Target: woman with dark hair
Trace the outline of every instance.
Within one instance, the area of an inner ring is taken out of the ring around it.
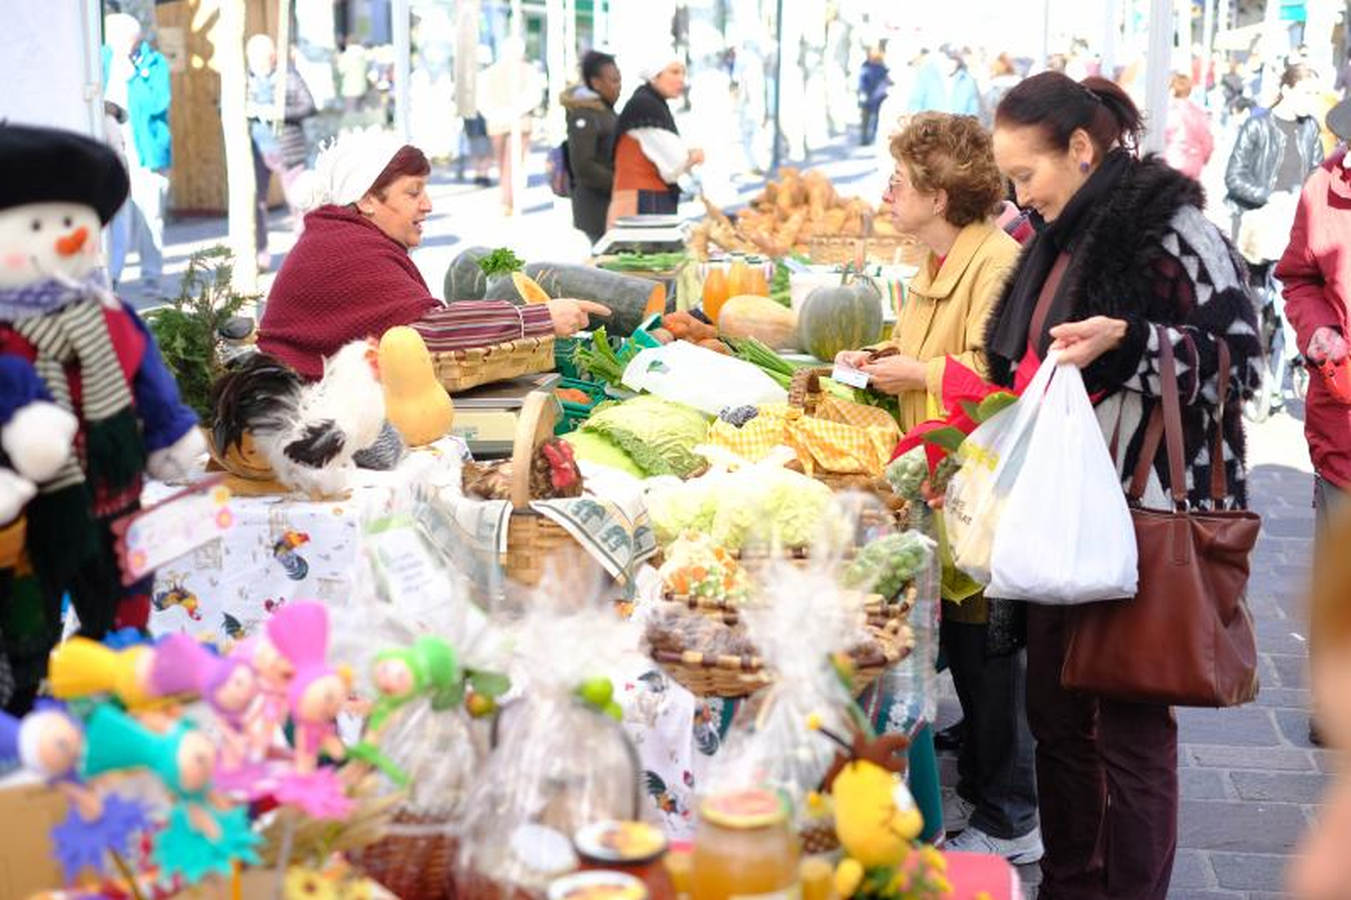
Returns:
[[[622,88],[622,79],[613,55],[592,50],[584,56],[581,63],[582,83],[565,91],[560,100],[568,118],[567,160],[572,179],[571,194],[574,226],[585,233],[593,244],[600,240],[604,232],[614,179],[614,146],[617,117],[614,107]]]
[[[1161,397],[1161,328],[1176,360],[1188,470],[1182,474],[1192,506],[1210,508],[1210,454],[1200,452],[1217,428],[1223,433],[1227,505],[1245,506],[1245,442],[1238,404],[1257,382],[1260,346],[1241,264],[1219,231],[1204,217],[1202,188],[1155,157],[1142,160],[1135,155],[1142,117],[1126,93],[1100,77],[1077,82],[1062,74],[1047,71],[1011,88],[995,112],[994,156],[1038,229],[990,318],[984,345],[993,382],[1024,388],[1048,352],[1081,369],[1108,447],[1114,449],[1119,474],[1134,472],[1148,422]],[[1065,607],[1026,605],[1028,718],[1036,745],[1036,769],[1044,850],[1042,900],[1118,897],[1145,900],[1166,898],[1176,848],[1178,802],[1176,724],[1171,708],[1070,692],[1059,685],[1068,627]],[[1155,459],[1143,505],[1169,509],[1167,462]],[[1216,414],[1221,338],[1228,344],[1234,391],[1222,418]]]
[[[638,214],[672,214],[677,211],[679,195],[676,179],[704,160],[703,150],[687,148],[678,131],[668,102],[684,95],[686,68],[682,59],[669,56],[645,67],[640,73],[643,83],[635,90],[618,118],[614,160],[615,175],[607,224],[612,224],[617,217]]]
[[[422,243],[423,224],[433,208],[426,190],[431,167],[422,151],[376,131],[345,134],[317,160],[311,204],[300,239],[287,256],[270,290],[260,327],[258,347],[281,360],[307,379],[322,376],[324,359],[352,340],[380,336],[389,328],[403,324],[418,328],[432,351],[478,347],[529,336],[569,335],[586,326],[589,313],[606,315],[609,311],[595,303],[563,299],[536,306],[516,306],[504,301],[462,301],[446,308],[432,295],[408,251]]]

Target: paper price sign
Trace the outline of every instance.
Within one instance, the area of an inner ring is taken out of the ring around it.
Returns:
[[[192,551],[225,533],[234,525],[235,517],[230,505],[231,493],[220,476],[202,482],[151,507],[117,521],[113,527],[118,537],[117,546],[123,584],[128,585],[150,574],[159,567]]]

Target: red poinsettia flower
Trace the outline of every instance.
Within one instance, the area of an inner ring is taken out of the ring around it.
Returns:
[[[944,457],[955,451],[965,439],[977,426],[1014,402],[1017,395],[1007,389],[990,384],[974,371],[949,356],[944,369],[942,385],[942,405],[949,411],[946,416],[921,422],[904,435],[893,453],[893,460],[922,444],[925,448],[926,458],[931,475]]]

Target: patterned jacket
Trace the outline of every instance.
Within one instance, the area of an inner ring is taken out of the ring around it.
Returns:
[[[1115,449],[1118,468],[1127,483],[1140,453],[1146,423],[1160,395],[1159,346],[1155,324],[1165,325],[1177,360],[1187,467],[1186,486],[1192,505],[1209,506],[1210,451],[1216,416],[1219,337],[1227,342],[1231,355],[1231,393],[1224,421],[1224,457],[1230,488],[1227,504],[1245,506],[1245,438],[1239,404],[1260,382],[1261,348],[1256,329],[1255,308],[1247,288],[1246,269],[1224,236],[1202,213],[1205,201],[1201,185],[1168,167],[1160,158],[1150,157],[1133,163],[1110,196],[1088,215],[1072,246],[1072,260],[1064,278],[1073,322],[1098,315],[1126,320],[1129,329],[1123,342],[1083,371],[1086,387],[1098,400],[1097,409],[1104,436]],[[989,353],[990,377],[996,383],[1010,385],[1018,362]],[[1169,478],[1163,453],[1154,465],[1159,480],[1146,495],[1146,506],[1161,505]],[[987,327],[987,347],[1012,291],[1006,286]]]

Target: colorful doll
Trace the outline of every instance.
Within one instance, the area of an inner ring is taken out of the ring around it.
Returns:
[[[152,680],[155,651],[150,645],[137,644],[118,651],[87,638],[76,636],[58,645],[52,650],[49,660],[48,677],[52,695],[63,701],[108,694],[130,710],[141,710],[154,704],[162,695],[157,692]]]
[[[295,672],[294,667],[263,634],[244,639],[235,645],[228,656],[246,663],[253,671],[257,679],[260,700],[246,717],[245,728],[252,758],[258,761],[264,759],[276,739],[277,731],[287,718],[287,691]]]
[[[294,728],[295,767],[298,773],[307,774],[315,770],[319,754],[323,752],[335,759],[341,759],[346,753],[336,734],[335,720],[345,703],[348,691],[345,681],[327,662],[328,636],[328,615],[324,605],[315,602],[303,601],[289,604],[278,611],[267,621],[267,639],[295,670],[287,690],[287,698]]]
[[[110,704],[99,704],[86,722],[87,748],[84,772],[89,776],[120,769],[147,768],[155,774],[176,801],[169,812],[166,826],[155,838],[153,858],[167,879],[180,874],[191,884],[212,873],[229,875],[234,860],[253,865],[259,861],[254,848],[261,840],[250,828],[244,808],[219,808],[210,798],[216,751],[205,735],[182,722],[168,734],[153,733]]]
[[[0,122],[0,336],[0,355],[30,369],[54,403],[77,419],[80,453],[65,456],[57,472],[37,484],[37,493],[27,505],[25,551],[32,569],[31,586],[4,582],[0,589],[0,606],[20,598],[36,598],[34,616],[55,608],[68,593],[84,634],[97,639],[116,625],[146,626],[150,607],[149,577],[124,587],[113,547],[111,522],[138,510],[143,474],[163,479],[185,476],[206,449],[193,412],[183,402],[146,326],[133,309],[109,292],[100,256],[100,232],[128,197],[128,176],[118,156],[99,140],[55,129]],[[51,437],[40,430],[27,429],[18,443]],[[0,397],[0,409],[14,407],[15,397]]]
[[[220,759],[221,769],[236,770],[246,761],[247,749],[244,732],[246,716],[258,697],[258,681],[251,667],[237,658],[219,656],[188,635],[174,633],[156,645],[150,683],[161,697],[188,694],[202,698],[215,713],[219,722],[222,741]]]
[[[419,696],[427,696],[433,708],[439,710],[448,708],[459,702],[464,692],[463,674],[454,648],[444,640],[433,636],[424,636],[417,639],[410,648],[390,649],[380,652],[374,660],[373,681],[380,695],[373,707],[367,725],[367,735],[373,738],[378,736],[394,713]]]
[[[69,809],[66,819],[52,829],[52,843],[67,883],[73,883],[86,868],[100,875],[107,873],[106,859],[109,853],[126,856],[131,836],[149,826],[142,804],[110,792],[103,796],[79,780],[76,774],[84,749],[84,737],[78,724],[60,708],[53,704],[40,706],[21,720],[0,712],[0,760],[18,760],[24,768],[42,777],[67,797]]]

